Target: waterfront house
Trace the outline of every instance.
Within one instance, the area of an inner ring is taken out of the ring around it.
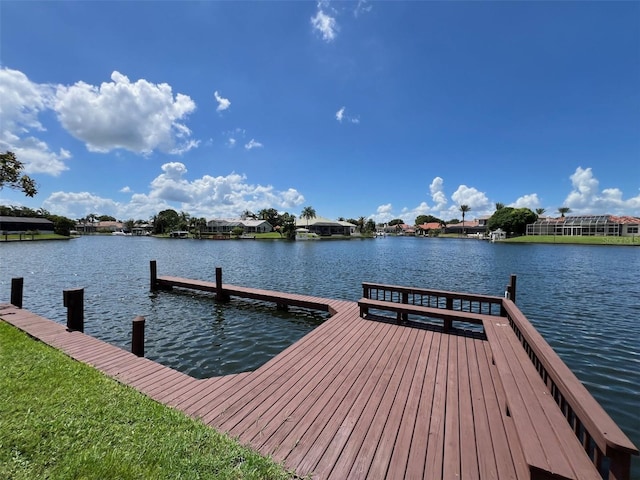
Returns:
[[[443,230],[443,226],[438,222],[428,222],[430,223],[425,223],[417,226],[419,233],[423,235],[433,235],[435,232],[439,232]]]
[[[36,231],[52,233],[54,230],[54,223],[44,218],[24,217],[0,216],[0,231],[3,234],[18,233],[24,233],[27,231]]]
[[[448,224],[444,229],[444,233],[451,234],[462,234],[471,235],[484,234],[487,228],[486,225],[486,220],[474,219],[475,220],[461,222],[454,224]]]
[[[218,235],[223,234],[230,234],[235,229],[239,227],[243,229],[243,234],[269,233],[269,232],[273,231],[273,227],[267,220],[241,219],[211,219],[207,224],[206,233],[214,234]]]
[[[331,236],[335,235],[344,236],[349,236],[355,233],[357,226],[351,223],[344,221],[336,221],[317,216],[309,219],[296,218],[296,228],[304,228],[308,229],[310,233],[315,233],[321,236]]]
[[[581,216],[570,216],[554,218],[546,217],[540,217],[536,222],[527,225],[527,235],[583,236],[617,236],[630,237],[639,235],[640,225],[640,218],[628,216],[598,215],[585,215]]]

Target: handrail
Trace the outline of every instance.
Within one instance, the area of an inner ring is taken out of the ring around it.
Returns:
[[[586,388],[512,301],[508,299],[502,299],[504,311],[509,322],[559,407],[589,456],[600,471],[606,473],[610,479],[624,480],[630,478],[630,456],[639,454],[636,447],[589,392]]]
[[[494,315],[498,316],[502,314],[502,297],[428,289],[363,282],[363,297],[372,300],[378,300],[415,305],[461,311],[473,313]]]

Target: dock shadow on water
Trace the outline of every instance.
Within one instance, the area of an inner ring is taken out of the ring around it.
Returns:
[[[146,327],[146,357],[157,362],[199,379],[240,373],[255,370],[320,325],[329,317],[328,313],[292,307],[287,311],[278,310],[275,305],[252,300],[234,299],[227,303],[217,303],[213,295],[177,289],[170,292],[161,292],[151,298],[151,310]]]

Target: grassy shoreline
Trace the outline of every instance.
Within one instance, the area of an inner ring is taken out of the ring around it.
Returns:
[[[615,237],[611,236],[607,237],[603,236],[598,237],[594,236],[590,237],[586,236],[551,236],[525,236],[512,238],[500,241],[506,243],[528,243],[549,244],[582,245],[603,245],[626,246],[640,246],[640,237]]]
[[[288,479],[296,477],[272,461],[176,410],[164,406],[46,345],[32,339],[12,326],[0,320],[0,478],[21,479],[45,478],[58,479],[85,478],[116,479]]]

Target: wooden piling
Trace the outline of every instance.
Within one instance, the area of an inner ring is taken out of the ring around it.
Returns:
[[[509,288],[510,294],[510,298],[515,304],[516,302],[516,282],[517,276],[513,273],[510,277],[510,290]]]
[[[452,320],[450,319],[444,319],[443,324],[443,332],[447,333],[448,332],[452,329]],[[453,298],[451,297],[446,297],[446,309],[449,310],[453,310]]]
[[[63,304],[67,309],[67,330],[74,331],[84,332],[84,288],[78,288],[76,289],[68,289],[63,291]]]
[[[138,316],[132,320],[132,337],[131,352],[139,357],[144,357],[144,346],[145,342],[144,338],[145,334],[145,325],[146,319],[142,316]]]
[[[12,278],[11,283],[11,298],[10,303],[15,306],[21,309],[23,305],[23,288],[24,280],[21,276],[16,278]]]
[[[225,292],[223,288],[222,277],[222,268],[217,266],[215,271],[216,277],[216,290],[215,301],[223,303],[229,302],[230,298],[229,294]]]
[[[151,260],[150,263],[150,291],[154,292],[158,290],[157,281],[157,265],[156,260]]]

